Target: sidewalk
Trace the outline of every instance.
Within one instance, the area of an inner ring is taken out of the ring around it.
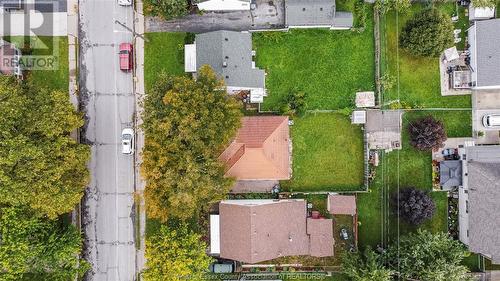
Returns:
[[[142,14],[143,8],[142,0],[137,0],[135,4],[136,9],[134,12],[135,58],[134,92],[136,99],[136,118],[135,122],[136,134],[135,173],[136,203],[135,201],[137,216],[139,221],[135,225],[139,227],[138,234],[140,241],[135,241],[138,246],[136,253],[136,271],[138,275],[145,268],[145,234],[146,220],[145,205],[143,193],[144,193],[145,183],[142,179],[140,173],[140,166],[142,162],[142,151],[144,144],[144,133],[141,127],[142,125],[142,115],[143,111],[142,102],[145,96],[144,77],[144,39],[140,36],[144,36],[144,15]]]

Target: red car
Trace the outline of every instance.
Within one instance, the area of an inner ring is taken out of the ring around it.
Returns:
[[[133,69],[133,45],[130,43],[121,43],[119,48],[120,68],[121,70],[125,71],[129,71]]]

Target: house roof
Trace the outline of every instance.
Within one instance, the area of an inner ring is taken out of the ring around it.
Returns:
[[[288,121],[288,117],[284,116],[260,116],[256,117],[242,117],[242,125],[233,141],[218,158],[226,163],[226,176],[231,177],[235,177],[239,180],[284,180],[290,178],[290,142]]]
[[[220,257],[248,263],[256,263],[277,258],[282,256],[305,255],[309,254],[309,240],[306,230],[306,200],[283,200],[279,201],[267,200],[228,200],[220,202],[219,207],[221,236]]]
[[[307,218],[307,234],[309,235],[310,243],[309,255],[317,257],[325,257],[334,255],[334,250],[333,227],[333,219],[317,219]]]
[[[335,0],[285,0],[285,24],[288,26],[332,26],[335,14]]]
[[[480,253],[491,257],[493,263],[500,263],[500,237],[498,234],[500,230],[500,163],[489,163],[472,161],[467,164],[468,170],[468,187],[469,217],[469,247],[471,251]]]
[[[328,201],[327,208],[329,213],[334,215],[338,214],[351,215],[355,215],[356,213],[356,197],[352,195],[339,195],[329,194],[328,197]]]
[[[302,199],[276,200],[265,199],[263,200],[224,200],[219,205],[220,227],[220,257],[248,263],[256,263],[285,256],[305,255],[324,256],[333,256],[333,223],[331,219],[307,219],[306,201]]]
[[[333,23],[332,26],[336,28],[349,28],[353,27],[353,14],[349,12],[344,12],[336,11],[335,16],[333,19]]]
[[[459,160],[447,160],[440,162],[440,185],[445,188],[456,187],[462,185],[462,162]]]
[[[216,73],[224,80],[227,86],[249,88],[265,88],[265,71],[258,68],[254,68],[252,64],[252,43],[251,34],[247,32],[223,31],[215,31],[196,35],[196,62],[198,70],[203,65],[210,65]]]
[[[500,85],[500,71],[498,71],[498,67],[500,64],[500,46],[498,43],[500,40],[500,19],[490,19],[492,20],[476,21],[475,24],[475,28],[476,32],[475,37],[476,62],[477,74],[477,87],[497,86]]]

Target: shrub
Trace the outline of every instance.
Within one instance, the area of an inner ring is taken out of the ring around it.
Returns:
[[[432,199],[426,191],[418,189],[411,187],[402,189],[398,194],[394,194],[392,199],[393,203],[392,205],[397,209],[393,210],[400,215],[398,216],[404,221],[413,225],[418,225],[422,223],[426,220],[431,218],[435,211],[435,205]]]
[[[435,119],[431,116],[429,116],[417,120],[409,124],[408,128],[410,136],[410,144],[417,149],[423,151],[430,151],[442,147],[447,138],[444,126],[442,122]]]
[[[158,16],[165,20],[168,20],[187,15],[188,11],[188,2],[185,0],[144,0],[144,10],[145,14],[152,16]]]
[[[435,57],[439,56],[443,50],[453,45],[453,25],[449,16],[446,15],[436,9],[426,9],[417,14],[407,22],[401,33],[400,42],[401,47],[413,55]]]
[[[289,91],[288,95],[284,98],[283,102],[283,106],[281,108],[281,113],[292,117],[297,116],[302,116],[306,111],[307,104],[306,101],[307,94],[295,88]]]

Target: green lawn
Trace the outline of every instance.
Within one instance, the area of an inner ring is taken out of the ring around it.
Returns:
[[[309,114],[301,118],[294,119],[295,123],[292,127],[293,159],[293,173],[291,181],[283,182],[282,186],[287,190],[294,191],[326,191],[361,190],[363,186],[363,175],[364,171],[363,162],[363,135],[360,127],[351,124],[350,119],[343,115],[335,113],[320,113],[318,114]]]
[[[146,33],[147,40],[145,44],[145,72],[144,76],[146,89],[150,89],[159,73],[164,72],[173,75],[184,75],[184,44],[189,43],[192,37],[186,33]]]
[[[281,102],[290,89],[294,87],[307,93],[307,99],[308,109],[336,109],[354,106],[354,97],[357,90],[374,90],[374,68],[373,13],[369,5],[366,31],[359,33],[347,30],[333,31],[321,29],[309,30],[292,30],[288,32],[271,32],[253,33],[254,47],[256,51],[256,62],[257,66],[266,70],[266,86],[269,95],[264,99],[263,110],[278,110]]]
[[[398,188],[409,187],[414,187],[430,191],[432,190],[432,180],[431,153],[418,151],[409,145],[409,137],[406,129],[414,120],[430,114],[444,123],[449,137],[468,137],[472,135],[470,111],[420,111],[416,112],[408,112],[403,115],[403,150],[395,151],[382,155],[375,179],[370,186],[371,192],[358,195],[358,202],[359,220],[361,224],[359,228],[359,241],[361,246],[370,246],[375,247],[382,239],[382,218],[383,212],[382,208],[384,200],[382,190],[385,187],[389,195],[396,193]],[[440,231],[447,231],[447,194],[443,192],[431,192],[432,196],[436,205],[436,211],[432,219],[420,226],[433,232]],[[391,212],[392,208],[389,205],[389,221],[384,233],[390,241],[408,232],[417,230],[416,228],[402,222],[398,224],[396,216]]]
[[[406,21],[423,8],[423,4],[413,4],[411,10],[406,14],[397,14],[393,10],[385,16],[381,26],[383,36],[383,62],[382,69],[393,77],[399,75],[399,87],[395,86],[390,90],[384,92],[384,102],[399,100],[414,107],[435,108],[435,107],[456,108],[471,108],[471,100],[470,96],[460,96],[444,97],[440,95],[440,87],[439,64],[438,58],[415,57],[409,54],[404,50],[399,48],[398,39],[398,33],[403,27]],[[447,3],[436,6],[450,15],[455,13],[455,7],[453,3]],[[456,25],[464,25],[464,17]],[[463,11],[458,10],[463,14]]]

